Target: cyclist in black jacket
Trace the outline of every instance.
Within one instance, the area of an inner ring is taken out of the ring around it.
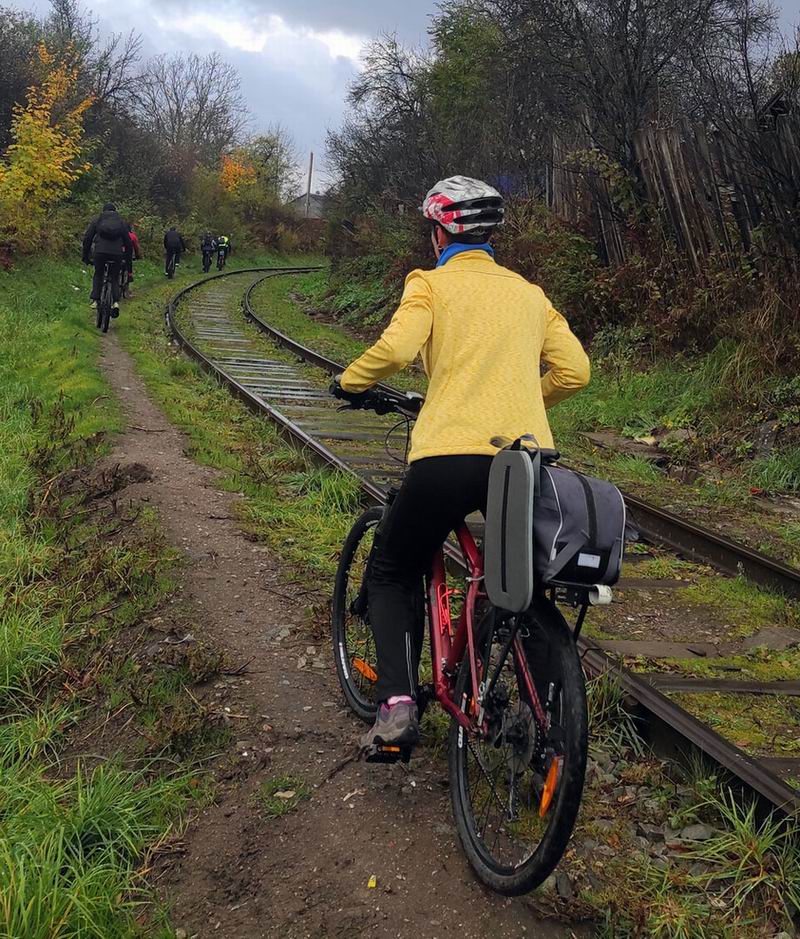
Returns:
[[[82,247],[82,260],[85,265],[89,265],[93,245],[94,276],[90,298],[94,307],[98,303],[102,287],[104,265],[109,262],[113,302],[111,315],[116,318],[119,314],[120,285],[119,280],[120,268],[127,252],[129,257],[133,256],[133,245],[131,241],[127,224],[117,212],[114,203],[106,203],[101,213],[91,221],[84,235]]]
[[[207,231],[201,238],[200,243],[200,247],[202,258],[202,269],[205,274],[211,266],[211,259],[217,247],[217,242]]]
[[[180,262],[181,253],[188,250],[181,234],[180,234],[173,225],[164,235],[164,246],[166,255],[165,260],[165,273],[168,274],[171,260],[174,256],[176,264]]]

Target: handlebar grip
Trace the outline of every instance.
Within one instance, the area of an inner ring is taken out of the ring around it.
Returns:
[[[363,404],[368,392],[349,392],[342,388],[340,380],[341,376],[337,375],[333,380],[329,388],[330,394],[337,399],[345,401],[355,408],[359,407]]]

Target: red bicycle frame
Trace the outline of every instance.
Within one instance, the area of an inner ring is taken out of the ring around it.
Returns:
[[[475,610],[478,599],[486,597],[482,587],[484,571],[482,556],[466,524],[462,524],[455,532],[466,566],[467,589],[462,609],[455,628],[452,623],[450,600],[454,592],[447,584],[444,549],[436,553],[427,583],[427,589],[434,693],[441,706],[464,728],[470,730],[474,728],[478,712],[476,705],[472,714],[467,713],[461,702],[455,700],[455,678],[458,667],[466,653],[469,657],[473,702],[478,706],[481,701],[481,690],[478,683],[478,658],[475,646]],[[515,634],[512,647],[520,687],[526,695],[537,720],[545,724],[546,716],[530,674],[519,634]]]

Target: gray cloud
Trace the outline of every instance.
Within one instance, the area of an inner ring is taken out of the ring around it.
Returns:
[[[249,0],[248,7],[255,11],[269,10],[278,14],[294,25],[311,25],[319,29],[337,29],[371,36],[381,32],[396,32],[403,40],[416,44],[424,41],[426,29],[435,10],[435,0],[350,0],[335,2],[324,0]]]
[[[359,43],[383,32],[396,32],[406,43],[424,44],[431,13],[435,12],[437,0],[339,0],[130,0],[122,5],[115,0],[93,0],[91,8],[102,33],[135,30],[143,35],[145,56],[161,53],[217,51],[240,71],[243,91],[252,114],[251,129],[255,133],[278,121],[293,134],[304,163],[309,150],[315,150],[317,166],[315,185],[325,184],[323,160],[326,131],[339,125],[344,114],[347,85],[356,74]],[[23,0],[24,7],[46,13],[48,0]]]

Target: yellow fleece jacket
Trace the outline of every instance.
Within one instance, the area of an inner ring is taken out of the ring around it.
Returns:
[[[515,438],[531,432],[543,447],[553,447],[553,440],[545,410],[589,383],[590,365],[582,346],[540,288],[495,262],[486,251],[476,250],[456,254],[441,267],[430,271],[414,270],[407,277],[401,303],[379,340],[345,370],[341,380],[344,390],[361,392],[408,365],[420,353],[429,382],[426,400],[412,433],[410,462],[432,456],[464,454],[494,454],[498,449],[489,442],[493,436]],[[540,378],[540,362],[550,367]]]

